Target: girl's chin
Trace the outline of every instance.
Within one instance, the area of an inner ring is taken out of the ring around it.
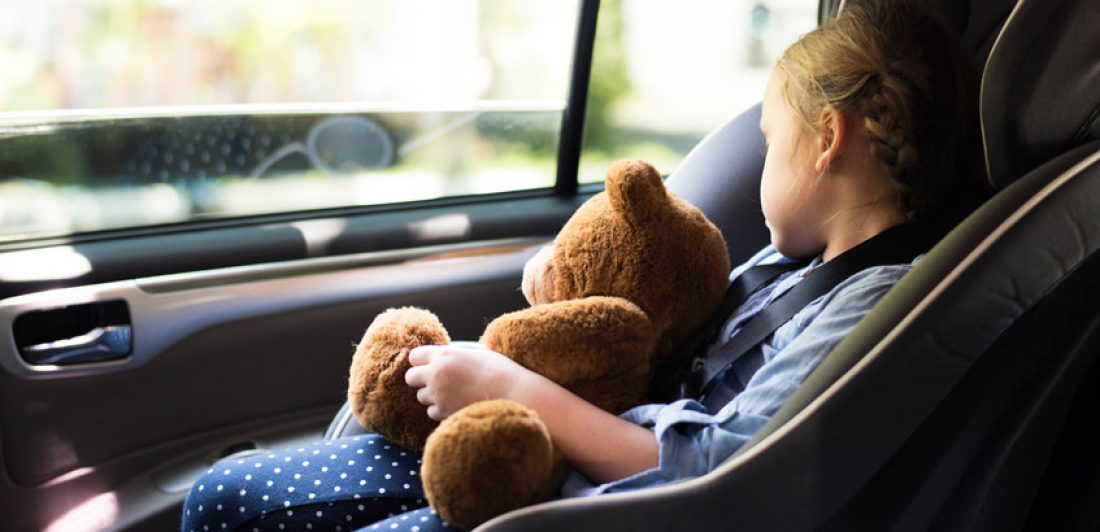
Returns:
[[[782,234],[777,232],[769,226],[769,230],[771,235],[771,243],[779,253],[788,258],[795,260],[810,260],[818,256],[824,251],[823,247],[818,247],[797,242],[793,242],[789,239],[783,238]]]

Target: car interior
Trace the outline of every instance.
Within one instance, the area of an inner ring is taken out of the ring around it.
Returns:
[[[662,530],[742,528],[748,530],[1092,530],[1100,523],[1097,459],[1085,450],[1097,448],[1096,395],[1089,385],[1097,376],[1097,238],[1095,181],[1100,175],[1098,96],[1094,88],[1099,46],[1091,27],[1097,7],[1086,1],[941,3],[941,12],[955,23],[983,66],[980,99],[984,159],[995,195],[941,240],[828,357],[770,422],[729,462],[705,477],[667,487],[593,498],[557,501],[513,512],[486,524],[483,530],[639,529]],[[752,135],[752,117],[732,122],[698,147],[669,181],[671,188],[699,203],[710,216],[745,197],[743,191],[716,192],[715,183],[753,179],[760,167],[717,179],[711,173],[744,168],[743,153],[723,161],[730,139]],[[712,179],[705,185],[692,182],[702,174]]]
[[[510,512],[481,525],[477,530],[1091,530],[1100,526],[1099,396],[1100,352],[1100,218],[1100,34],[1094,31],[1098,7],[1088,0],[925,0],[957,30],[978,64],[980,137],[973,150],[975,176],[989,181],[989,198],[958,222],[827,358],[769,423],[729,461],[705,477],[662,487],[596,497],[558,500]],[[365,213],[330,213],[329,219],[212,224],[207,229],[66,243],[1,252],[0,260],[58,260],[71,250],[92,266],[66,279],[0,281],[0,530],[164,530],[178,528],[180,505],[193,479],[217,459],[362,432],[343,403],[352,345],[372,317],[388,307],[411,305],[432,309],[456,339],[474,340],[489,318],[526,305],[517,288],[524,263],[598,187],[576,185],[576,160],[557,169],[574,177],[549,194],[523,193],[436,202],[416,209],[381,208]],[[758,201],[763,154],[758,105],[716,129],[694,148],[667,179],[669,189],[700,208],[723,232],[736,265],[769,241]],[[583,116],[587,68],[580,48],[560,150],[578,150]],[[93,326],[112,332],[90,354],[30,349],[75,336]],[[579,40],[595,31],[599,1],[584,1],[578,31]],[[106,363],[89,357],[131,340],[134,348],[124,359]],[[822,0],[818,19],[827,21],[852,0]],[[57,364],[58,356],[77,356],[78,364]],[[336,220],[339,231],[319,231]]]

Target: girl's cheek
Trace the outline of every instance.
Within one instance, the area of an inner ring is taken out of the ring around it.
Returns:
[[[760,190],[760,198],[761,209],[766,221],[770,221],[772,214],[772,195],[770,181],[767,176],[766,170],[761,181]]]
[[[774,180],[771,178],[772,168],[770,162],[770,158],[766,156],[762,170],[759,197],[762,207],[766,211],[768,208],[768,204],[770,199],[771,191],[773,187],[771,183]]]
[[[766,221],[773,222],[775,217],[782,209],[782,205],[785,200],[784,196],[786,188],[775,174],[777,169],[773,168],[766,159],[762,176],[760,190],[760,198],[762,213],[764,214]]]

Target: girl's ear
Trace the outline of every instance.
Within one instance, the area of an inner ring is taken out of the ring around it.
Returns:
[[[827,106],[823,109],[819,120],[821,125],[818,141],[818,155],[815,161],[815,169],[819,174],[825,172],[843,153],[847,143],[849,131],[846,116],[835,108]]]

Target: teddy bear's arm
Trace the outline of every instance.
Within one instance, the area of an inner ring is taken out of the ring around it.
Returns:
[[[490,349],[505,354],[524,366],[562,384],[620,375],[648,372],[650,356],[658,337],[649,319],[643,310],[625,298],[593,296],[586,298],[538,305],[501,316],[489,324],[481,340]]]

